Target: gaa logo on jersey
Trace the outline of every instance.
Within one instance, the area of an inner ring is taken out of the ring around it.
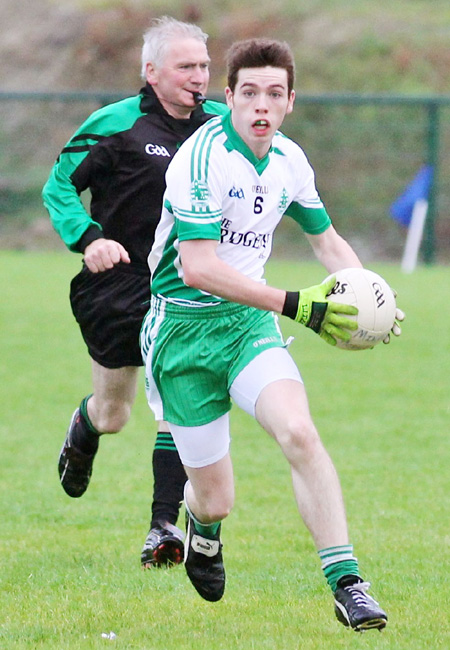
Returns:
[[[145,150],[147,154],[152,155],[162,156],[166,157],[170,157],[170,155],[167,149],[162,145],[157,145],[150,143],[149,143],[145,146]]]
[[[207,184],[196,180],[191,183],[190,194],[192,206],[204,206],[207,204],[209,197],[209,193]]]
[[[233,185],[229,192],[229,196],[232,198],[245,199],[245,195],[243,189],[241,188],[238,189]]]

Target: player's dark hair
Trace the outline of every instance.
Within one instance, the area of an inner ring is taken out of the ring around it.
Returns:
[[[234,92],[236,86],[239,69],[245,68],[274,67],[286,69],[288,78],[288,90],[289,94],[293,90],[295,75],[295,64],[293,55],[289,45],[285,42],[263,38],[255,38],[236,42],[229,49],[226,56],[227,66],[227,79],[229,88]]]

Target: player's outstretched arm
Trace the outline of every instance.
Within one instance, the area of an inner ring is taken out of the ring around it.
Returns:
[[[359,312],[356,307],[349,305],[336,303],[329,300],[327,296],[336,284],[334,276],[327,281],[297,292],[287,292],[282,314],[287,316],[311,329],[318,334],[328,343],[333,346],[337,343],[336,338],[345,341],[349,341],[351,337],[350,331],[357,330],[357,321],[345,317],[345,315],[355,315]]]
[[[334,273],[339,270],[346,268],[351,268],[364,267],[356,253],[347,241],[341,236],[336,231],[331,224],[324,232],[317,235],[313,235],[305,234],[313,250],[316,257],[329,273]]]

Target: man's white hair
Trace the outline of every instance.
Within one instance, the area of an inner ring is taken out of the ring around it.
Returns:
[[[151,62],[155,68],[160,68],[163,64],[169,48],[172,41],[181,38],[191,38],[196,39],[206,44],[208,35],[201,30],[201,28],[194,24],[182,22],[168,16],[164,16],[153,21],[150,27],[143,35],[144,44],[142,48],[141,61],[142,61],[141,74],[142,78],[146,79],[146,69],[147,63]]]

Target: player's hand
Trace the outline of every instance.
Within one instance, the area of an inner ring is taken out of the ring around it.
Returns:
[[[397,308],[396,309],[394,323],[391,329],[391,332],[387,334],[383,341],[384,344],[390,344],[390,333],[397,337],[401,335],[402,331],[399,323],[401,323],[405,318],[405,313],[401,309]],[[393,292],[395,297],[398,295],[394,289]]]
[[[329,344],[335,346],[338,338],[344,341],[350,340],[351,336],[350,331],[357,330],[357,324],[355,320],[345,318],[345,315],[357,315],[358,309],[354,306],[336,303],[329,300],[327,296],[335,285],[335,276],[326,282],[302,290],[297,294],[289,291],[282,314],[289,316],[294,320],[312,329],[317,333]],[[298,295],[298,304],[292,301]],[[286,308],[288,301],[290,305]]]
[[[130,263],[130,258],[126,249],[118,241],[103,238],[99,238],[91,242],[86,248],[84,252],[84,262],[91,272],[95,273],[102,272],[113,267],[120,262]]]

